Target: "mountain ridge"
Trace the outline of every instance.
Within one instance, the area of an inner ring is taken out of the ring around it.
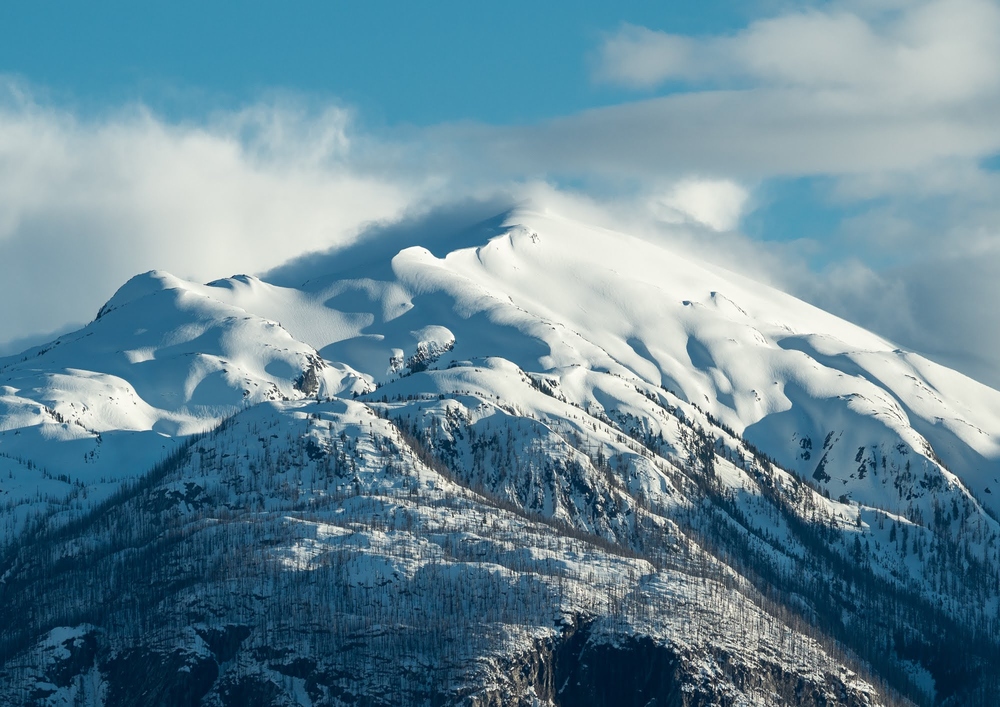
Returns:
[[[25,591],[48,598],[19,638],[4,636],[6,676],[24,687],[48,675],[39,705],[72,698],[113,705],[109,694],[130,694],[113,667],[140,648],[178,691],[164,647],[187,645],[191,636],[243,627],[258,653],[239,653],[239,672],[229,673],[229,651],[211,650],[194,662],[206,670],[204,700],[223,700],[243,672],[292,695],[262,657],[272,630],[221,597],[215,577],[229,577],[256,597],[249,567],[224,563],[215,550],[189,544],[211,527],[255,557],[276,537],[276,554],[260,556],[298,615],[294,576],[328,571],[316,557],[348,557],[336,538],[358,537],[358,563],[384,608],[397,601],[437,617],[436,609],[402,600],[406,563],[473,573],[464,601],[478,605],[492,581],[460,546],[467,539],[538,598],[539,614],[495,616],[490,625],[519,637],[508,652],[496,638],[459,646],[456,655],[491,672],[497,692],[523,701],[550,683],[539,674],[523,683],[501,681],[495,668],[517,655],[556,671],[537,641],[552,641],[573,621],[620,621],[620,606],[599,593],[639,597],[618,639],[587,640],[600,653],[619,643],[686,646],[685,630],[638,606],[664,606],[672,591],[693,591],[683,610],[728,616],[718,593],[697,599],[699,574],[734,587],[752,614],[822,646],[803,655],[856,653],[864,679],[843,693],[844,703],[873,704],[903,699],[956,704],[994,683],[988,667],[999,637],[1000,393],[771,288],[677,254],[657,243],[581,224],[541,210],[520,209],[448,234],[436,241],[458,247],[438,254],[413,244],[350,270],[287,288],[245,274],[200,285],[154,270],[125,283],[86,328],[0,364],[0,490],[4,504],[2,604],[9,616],[24,613]],[[643,660],[681,661],[674,683],[649,689],[764,704],[789,688],[781,679],[757,694],[724,668],[723,652],[750,666],[755,633],[736,641],[729,618],[686,659],[645,652]],[[119,535],[154,558],[170,558],[183,582],[154,572],[164,588],[141,593],[140,606],[163,621],[159,648],[136,641],[126,614],[65,609],[114,597],[95,590],[91,564],[135,579],[150,569],[121,554]],[[439,691],[362,682],[352,687],[330,675],[329,636],[310,628],[311,649],[283,647],[313,664],[300,686],[316,704],[338,704],[337,689],[358,696],[426,694],[445,701],[472,700],[457,666]],[[545,531],[597,553],[567,575],[508,556],[513,546],[563,562],[544,547]],[[69,685],[50,680],[55,630],[96,648]],[[591,595],[584,591],[587,573],[607,574],[615,556],[651,563]],[[819,687],[833,673],[791,667],[794,653],[777,652],[774,665]],[[201,613],[196,626],[159,603],[178,592]],[[583,605],[547,594],[565,581],[579,583]],[[305,543],[292,529],[305,521],[334,529]],[[719,682],[700,683],[687,669],[701,661]],[[964,668],[951,653],[956,639],[974,647]],[[242,524],[259,516],[268,528],[239,540]],[[512,536],[499,544],[483,527],[505,523]],[[420,660],[419,642],[393,660]],[[191,573],[185,556],[213,571]],[[188,549],[174,558],[168,535]],[[457,512],[455,520],[436,514],[440,504]],[[350,509],[371,502],[371,517]],[[335,573],[334,586],[355,586]]]

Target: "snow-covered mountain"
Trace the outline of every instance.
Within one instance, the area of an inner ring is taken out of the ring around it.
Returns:
[[[771,288],[674,252],[663,244],[589,226],[540,210],[521,209],[486,223],[417,242],[360,243],[330,258],[326,274],[291,287],[241,275],[200,286],[157,271],[130,279],[82,330],[0,362],[0,491],[3,555],[0,595],[8,626],[2,643],[10,704],[245,703],[251,693],[267,704],[416,703],[537,704],[782,704],[984,703],[996,684],[1000,623],[1000,393]],[[136,681],[136,665],[154,677]]]

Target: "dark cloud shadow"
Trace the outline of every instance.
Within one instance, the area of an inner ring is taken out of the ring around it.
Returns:
[[[423,246],[439,257],[458,248],[480,245],[503,231],[503,225],[514,207],[511,199],[494,198],[484,200],[470,199],[434,208],[428,212],[390,224],[375,224],[366,229],[352,243],[325,251],[304,254],[262,274],[260,278],[278,286],[318,288],[330,280],[350,277],[351,272],[364,266],[377,265],[374,269],[366,267],[366,273],[380,275],[383,268],[388,279],[390,261],[399,251],[411,246]]]

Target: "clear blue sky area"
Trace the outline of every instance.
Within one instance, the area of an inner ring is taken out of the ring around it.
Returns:
[[[272,89],[289,89],[341,100],[361,110],[362,121],[377,124],[426,124],[466,119],[498,123],[526,122],[620,101],[627,95],[591,82],[589,62],[603,34],[626,22],[684,34],[721,33],[745,25],[755,4],[723,0],[678,3],[631,0],[612,3],[589,0],[576,2],[267,2],[63,2],[7,2],[0,7],[0,72],[19,76],[52,92],[54,101],[70,101],[84,110],[139,98],[170,117],[249,101]]]

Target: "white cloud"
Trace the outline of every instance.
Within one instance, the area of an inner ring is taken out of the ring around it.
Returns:
[[[731,180],[688,178],[674,184],[662,194],[652,198],[650,206],[656,216],[667,222],[695,221],[717,231],[732,231],[738,226],[750,196],[745,188]]]
[[[138,105],[92,121],[36,102],[19,86],[7,84],[0,114],[0,342],[56,329],[71,321],[88,321],[117,286],[136,273],[158,267],[200,280],[264,269],[307,251],[323,249],[352,238],[366,222],[393,218],[429,188],[429,182],[409,175],[393,178],[368,170],[354,154],[347,111],[333,107],[313,112],[289,99],[216,116],[202,124],[169,124]]]
[[[580,113],[504,136],[504,149],[511,159],[545,161],[567,170],[602,169],[622,175],[699,172],[746,180],[781,175],[847,174],[919,169],[939,160],[957,157],[973,158],[1000,151],[1000,5],[994,0],[926,0],[865,12],[847,2],[791,12],[754,22],[735,34],[693,38],[627,25],[605,39],[594,73],[595,79],[634,88],[653,88],[669,81],[669,94]]]
[[[632,87],[650,88],[669,80],[690,81],[748,82],[755,87],[788,87],[830,92],[846,100],[864,97],[866,110],[900,101],[929,105],[980,99],[985,92],[996,92],[1000,84],[1000,8],[989,0],[935,0],[904,4],[894,12],[870,20],[844,7],[830,11],[804,10],[754,22],[734,35],[697,39],[626,25],[605,40],[594,77]]]
[[[857,113],[831,101],[787,89],[764,89],[749,91],[727,91],[680,94],[593,110],[532,126],[508,128],[478,127],[456,130],[447,138],[459,142],[455,153],[511,174],[524,170],[530,174],[600,175],[621,180],[679,178],[692,173],[748,181],[779,176],[862,174],[867,172],[919,169],[944,158],[981,156],[1000,150],[1000,100],[966,110],[945,113],[917,112],[894,115]]]

